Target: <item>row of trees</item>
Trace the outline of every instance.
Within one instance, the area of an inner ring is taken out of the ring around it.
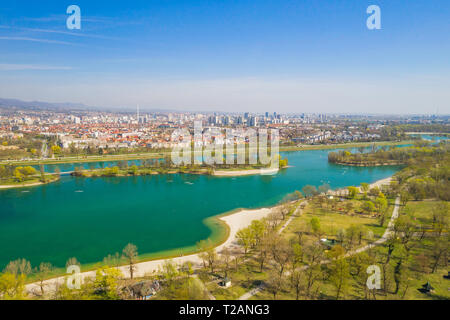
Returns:
[[[34,168],[35,167],[27,166],[24,167],[20,166],[0,165],[0,180],[8,180],[13,179],[17,182],[23,182],[32,178],[38,176],[41,182],[46,182],[48,177],[48,176],[44,170],[44,166],[40,164],[39,171]],[[59,173],[57,169],[55,173]]]
[[[375,151],[364,153],[353,153],[346,151],[330,152],[328,155],[328,161],[332,163],[361,164],[369,164],[388,163],[392,162],[399,163],[409,163],[413,159],[434,157],[443,158],[449,147],[449,143],[443,142],[436,146],[429,146],[428,142],[420,141],[416,146],[412,147],[392,148],[387,150],[380,148]]]
[[[46,297],[53,299],[75,299],[79,298],[90,299],[117,299],[124,296],[119,289],[123,289],[119,282],[124,279],[124,274],[117,268],[121,265],[126,264],[130,279],[134,278],[138,256],[137,246],[129,244],[123,249],[122,254],[117,253],[104,258],[102,267],[97,270],[95,279],[87,279],[80,290],[69,290],[65,284],[58,286],[50,291],[51,295]],[[39,284],[40,291],[33,294],[42,297],[47,293],[45,280],[51,276],[56,274],[61,271],[49,262],[42,262],[37,267],[32,267],[30,262],[25,259],[18,259],[8,263],[0,277],[0,299],[23,299],[28,297],[25,291],[25,286],[28,276]],[[81,266],[80,262],[74,257],[67,259],[66,266],[66,271],[69,266]]]
[[[362,244],[362,240],[371,234],[361,226],[351,225],[347,229],[338,232],[338,244],[333,246],[329,251],[317,240],[323,236],[320,225],[320,220],[316,218],[310,220],[306,231],[297,230],[298,237],[288,241],[276,234],[267,235],[260,240],[258,236],[260,228],[256,225],[248,228],[252,245],[250,253],[256,261],[265,261],[268,273],[266,288],[272,295],[275,300],[282,291],[285,295],[293,295],[297,298],[329,298],[358,297],[367,299],[374,298],[378,295],[396,295],[400,298],[404,298],[410,288],[412,279],[426,273],[435,273],[439,267],[446,266],[448,259],[448,235],[439,232],[435,234],[418,233],[417,222],[403,213],[394,225],[393,231],[386,245],[346,257],[345,254],[352,253],[354,249]],[[377,291],[368,289],[366,283],[369,276],[366,271],[371,264],[381,267],[382,289]],[[440,226],[444,218],[440,216],[433,218]],[[313,236],[314,241],[305,241],[305,233]],[[423,241],[424,237],[428,239],[429,243],[424,250]],[[241,241],[241,245],[245,246],[249,241]],[[329,284],[333,290],[329,291]]]
[[[21,167],[23,166],[17,166],[1,165],[0,168],[0,179],[9,179],[13,178],[18,182],[22,182],[37,174],[37,170],[30,166]]]

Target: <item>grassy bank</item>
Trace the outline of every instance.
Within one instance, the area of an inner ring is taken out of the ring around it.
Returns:
[[[0,190],[3,189],[23,188],[43,185],[55,182],[59,180],[61,178],[57,175],[47,174],[45,176],[45,183],[40,177],[38,178],[33,178],[23,181],[17,181],[17,180],[13,178],[1,181],[0,182]]]
[[[0,164],[9,165],[35,165],[79,163],[96,162],[121,161],[126,160],[139,160],[148,159],[163,158],[171,155],[171,150],[163,151],[134,154],[87,156],[64,157],[52,159],[20,160],[4,160],[0,161]],[[404,140],[400,141],[392,141],[370,142],[361,142],[337,144],[315,145],[289,146],[280,146],[279,150],[283,151],[321,150],[365,147],[369,147],[373,145],[380,146],[391,146],[407,144],[412,144],[415,140]],[[200,156],[202,153],[194,153],[194,156]]]
[[[410,144],[414,143],[415,140],[404,140],[400,141],[390,141],[368,142],[360,142],[336,144],[312,145],[290,146],[280,146],[280,151],[291,151],[312,150],[318,150],[341,149],[353,148],[364,147],[370,147],[374,145],[377,146],[392,146]]]
[[[405,165],[405,163],[401,161],[384,161],[380,162],[374,161],[363,161],[359,162],[347,161],[336,161],[332,163],[335,164],[347,166],[367,167],[388,166],[396,166]]]

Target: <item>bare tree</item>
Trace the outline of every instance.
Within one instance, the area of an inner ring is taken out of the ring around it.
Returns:
[[[211,273],[214,273],[214,269],[216,265],[218,258],[216,251],[214,248],[210,248],[210,249],[206,251],[207,261],[208,261],[208,265],[211,271]]]
[[[246,256],[254,241],[253,233],[252,233],[250,228],[245,228],[240,230],[239,230],[236,235],[238,243],[238,244],[242,246],[244,250],[244,255]]]
[[[346,259],[342,257],[340,258],[338,257],[337,259],[333,260],[330,267],[331,273],[330,280],[336,290],[336,300],[339,300],[342,294],[345,294],[348,288],[349,284],[350,276],[350,272],[349,265]]]
[[[110,267],[114,267],[118,268],[120,266],[121,260],[120,254],[117,252],[113,255],[110,254],[103,259],[103,263],[108,266]]]
[[[230,269],[230,266],[232,261],[232,257],[231,252],[228,248],[224,248],[221,252],[221,254],[223,265],[224,277],[226,278],[228,277],[228,273]]]
[[[276,237],[274,237],[274,241],[272,242],[271,249],[272,257],[275,262],[276,262],[278,269],[280,279],[281,278],[285,269],[285,268],[291,257],[292,253],[289,246],[288,242],[284,239]]]
[[[433,210],[432,224],[434,231],[438,234],[439,238],[442,235],[443,231],[447,229],[448,227],[448,217],[450,209],[448,204],[444,202],[442,202],[436,206],[435,210]]]
[[[448,239],[445,239],[437,238],[433,241],[431,255],[430,254],[432,261],[431,273],[435,273],[437,269],[440,264],[447,261],[447,257],[449,248],[449,243]]]
[[[75,265],[79,266],[81,265],[79,261],[74,257],[72,257],[68,259],[66,263],[66,269],[70,266]]]
[[[45,285],[44,281],[46,280],[53,269],[53,267],[51,263],[46,263],[44,262],[39,265],[39,268],[36,268],[37,277],[39,284],[40,289],[41,291],[41,295],[44,295],[44,289]]]
[[[306,296],[310,298],[311,294],[312,288],[316,281],[320,276],[321,272],[320,263],[324,255],[323,246],[318,242],[314,242],[305,247],[305,254],[306,260],[310,266],[306,270],[305,274],[306,278]]]
[[[289,277],[290,279],[290,284],[291,288],[295,291],[296,296],[296,300],[299,300],[300,294],[303,288],[302,284],[303,276],[303,271],[299,270],[296,270],[292,271]]]
[[[285,281],[283,277],[281,275],[281,277],[276,274],[271,273],[266,283],[267,289],[273,296],[273,299],[276,300],[277,296],[278,293],[283,289]]]
[[[26,275],[30,274],[32,270],[30,262],[25,259],[18,259],[8,263],[8,264],[3,271],[4,273],[8,273],[16,275]]]
[[[134,271],[135,273],[136,269],[135,262],[136,264],[138,254],[136,246],[130,243],[123,249],[123,257],[126,259],[129,266],[130,278],[133,279]]]

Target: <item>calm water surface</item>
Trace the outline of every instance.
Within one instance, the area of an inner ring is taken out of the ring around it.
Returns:
[[[105,178],[74,178],[66,175],[57,183],[31,188],[22,189],[0,190],[0,270],[12,259],[26,258],[35,266],[45,260],[63,268],[68,257],[76,257],[82,263],[100,262],[106,255],[118,252],[129,242],[136,244],[140,253],[154,253],[194,245],[199,240],[208,238],[213,231],[204,224],[204,219],[238,208],[252,208],[272,205],[278,202],[288,193],[301,189],[305,185],[310,184],[318,186],[326,182],[333,188],[372,182],[389,176],[398,171],[400,167],[379,167],[369,168],[340,166],[327,163],[327,154],[332,150],[310,150],[312,151],[286,152],[282,156],[288,156],[290,167],[273,176],[216,177],[193,175],[168,175],[137,177]],[[74,165],[61,165],[61,171],[69,171]]]

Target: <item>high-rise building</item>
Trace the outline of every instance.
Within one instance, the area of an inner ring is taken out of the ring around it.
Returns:
[[[250,116],[249,122],[249,126],[256,126],[257,124],[258,118],[256,116],[252,116],[251,118]]]

